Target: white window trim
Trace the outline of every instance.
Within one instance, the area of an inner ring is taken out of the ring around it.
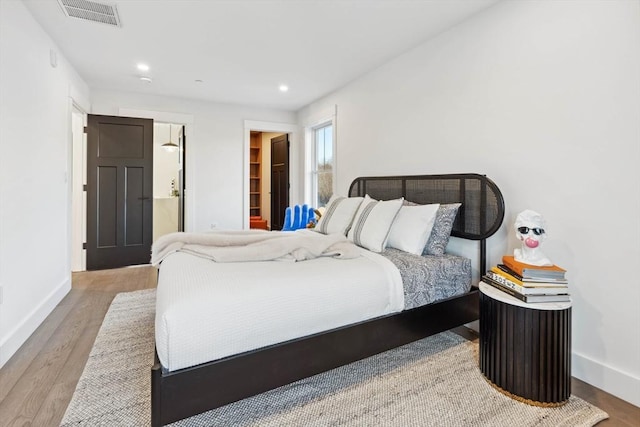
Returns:
[[[317,131],[320,129],[331,126],[332,140],[332,150],[335,149],[335,144],[333,144],[333,135],[335,134],[332,120],[329,120],[311,128],[311,163],[309,171],[309,175],[311,183],[311,193],[310,195],[311,199],[310,204],[315,207],[317,207],[318,191],[318,150]],[[335,169],[334,165],[336,156],[333,154],[332,165],[332,175],[335,176]],[[332,181],[332,193],[335,193],[335,181]]]
[[[332,183],[333,185],[332,191],[335,195],[337,188],[338,154],[337,145],[337,104],[323,114],[317,116],[305,124],[305,188],[304,198],[305,202],[311,206],[315,203],[317,188],[317,182],[316,177],[317,171],[315,143],[315,130],[328,125],[332,126],[333,173]]]

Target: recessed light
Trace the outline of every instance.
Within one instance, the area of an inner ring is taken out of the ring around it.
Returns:
[[[282,84],[279,86],[279,90],[282,92],[287,92],[289,89],[287,85]]]
[[[140,80],[147,83],[151,83],[152,81],[153,80],[149,77],[144,76],[140,77]]]
[[[150,69],[148,65],[143,63],[138,63],[137,66],[138,70],[145,72],[150,70],[148,69]]]

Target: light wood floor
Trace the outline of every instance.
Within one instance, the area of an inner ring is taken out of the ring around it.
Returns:
[[[156,287],[156,269],[147,266],[91,272],[74,273],[72,290],[19,350],[0,371],[0,427],[19,426],[35,426],[39,427],[58,426],[75,389],[76,384],[82,372],[98,330],[113,298],[117,293]],[[610,419],[601,422],[598,426],[640,426],[640,409],[575,378],[572,382],[572,393],[601,408],[610,415]],[[455,331],[473,341],[478,338],[467,328],[459,328]]]

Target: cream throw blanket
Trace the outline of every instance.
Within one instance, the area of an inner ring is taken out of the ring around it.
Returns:
[[[259,230],[246,230],[199,233],[170,233],[159,238],[152,246],[151,264],[157,266],[170,254],[179,251],[188,253],[218,262],[236,262],[282,260],[302,261],[324,256],[345,259],[358,257],[360,253],[356,246],[343,235],[339,234],[326,235],[308,230],[299,230],[295,232],[271,232]]]

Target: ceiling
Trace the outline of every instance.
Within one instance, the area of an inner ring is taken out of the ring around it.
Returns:
[[[184,0],[119,0],[107,2],[116,5],[121,24],[120,28],[65,16],[57,0],[23,0],[28,8],[91,89],[105,89],[291,110],[296,110],[341,87],[358,77],[497,2],[498,0]],[[150,66],[149,72],[141,72],[135,67],[140,61]],[[285,83],[290,89],[283,94],[277,87]],[[152,84],[139,79],[142,74],[152,78]]]

